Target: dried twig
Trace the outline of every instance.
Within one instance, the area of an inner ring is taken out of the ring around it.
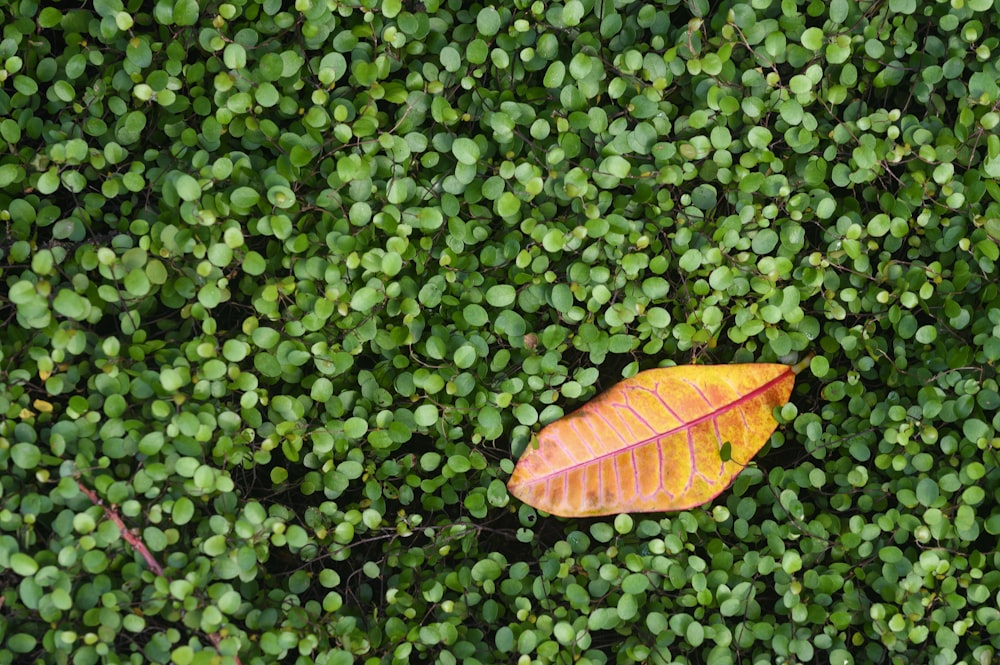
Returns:
[[[102,507],[106,517],[116,524],[123,538],[143,557],[150,569],[158,575],[164,576],[164,571],[162,567],[156,560],[143,541],[126,526],[117,510],[104,504],[97,494],[78,481],[79,488],[90,500],[94,504]]]
[[[103,501],[94,491],[85,486],[82,482],[78,480],[78,486],[93,504],[101,506],[106,517],[112,521],[118,528],[122,536],[143,558],[150,569],[159,576],[166,577],[162,567],[139,536],[127,527],[116,507],[107,505]],[[215,648],[219,650],[221,639],[217,632],[206,635]],[[233,655],[234,660],[237,665],[242,665],[238,655]],[[0,597],[0,606],[2,606],[3,597]]]

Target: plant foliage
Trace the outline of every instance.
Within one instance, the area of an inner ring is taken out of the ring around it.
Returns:
[[[663,0],[500,0],[489,6],[454,0],[104,0],[72,4],[19,0],[0,5],[0,414],[0,663],[487,663],[988,663],[1000,651],[1000,506],[998,361],[1000,357],[1000,77],[996,56],[1000,15],[993,0]],[[505,483],[532,433],[622,378],[662,364],[786,361],[816,352],[759,459],[714,506],[674,514],[581,521],[544,517],[507,495]]]

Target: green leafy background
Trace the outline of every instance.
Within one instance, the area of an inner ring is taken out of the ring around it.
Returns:
[[[570,663],[990,663],[1000,650],[1000,492],[997,363],[1000,358],[1000,72],[996,63],[1000,14],[993,0],[506,1],[486,7],[457,0],[137,1],[44,5],[28,0],[0,5],[0,322],[0,663]],[[791,361],[816,352],[764,453],[713,505],[686,512],[585,520],[552,519],[510,499],[504,484],[531,433],[623,377],[663,363]],[[157,576],[104,510],[115,511],[165,570]]]

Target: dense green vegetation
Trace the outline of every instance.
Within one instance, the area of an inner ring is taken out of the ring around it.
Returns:
[[[0,413],[0,664],[5,663],[520,663],[801,663],[986,664],[1000,659],[999,261],[1000,255],[1000,14],[993,0],[662,0],[504,0],[482,7],[459,0],[270,0],[43,3],[0,3]],[[815,352],[762,455],[712,505],[684,512],[574,521],[550,517],[510,499],[504,484],[532,432],[639,369],[674,363],[789,362]]]

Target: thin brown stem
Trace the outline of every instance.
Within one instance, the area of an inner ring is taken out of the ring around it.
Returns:
[[[142,540],[126,526],[119,512],[115,506],[105,504],[95,491],[90,489],[78,480],[78,487],[88,498],[92,504],[99,506],[103,509],[105,516],[117,526],[122,536],[143,558],[150,569],[159,576],[167,578],[162,567]],[[221,638],[217,631],[206,635],[217,651],[220,649]],[[238,655],[234,654],[233,659],[237,665],[242,665]],[[2,606],[2,597],[0,597],[0,606]]]
[[[94,504],[102,507],[106,517],[115,523],[124,539],[142,556],[151,570],[160,576],[165,576],[163,568],[155,558],[144,543],[125,525],[119,513],[115,507],[105,505],[95,492],[86,487],[82,482],[78,481],[79,488],[90,500]]]

